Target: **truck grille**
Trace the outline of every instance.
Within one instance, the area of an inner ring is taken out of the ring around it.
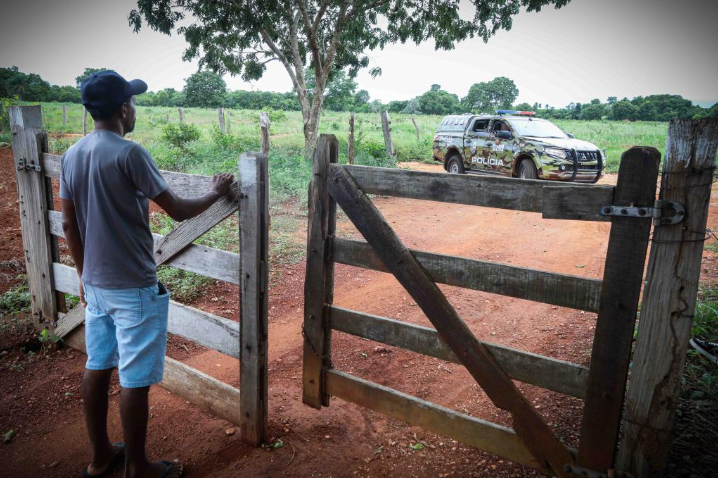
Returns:
[[[576,151],[578,161],[581,162],[598,161],[600,153],[597,151]]]
[[[594,171],[598,170],[598,164],[579,164],[578,169],[579,170],[581,171],[586,170]]]

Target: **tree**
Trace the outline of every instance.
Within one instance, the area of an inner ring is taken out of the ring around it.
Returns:
[[[513,81],[505,77],[498,77],[488,82],[475,83],[471,86],[467,95],[462,101],[462,105],[466,110],[478,113],[483,112],[492,112],[497,109],[509,109],[518,96],[518,89]]]
[[[441,90],[441,86],[438,84],[432,84],[430,88],[430,91],[439,91]]]
[[[460,16],[458,0],[411,2],[400,0],[377,1],[373,0],[278,0],[267,2],[233,0],[209,2],[202,0],[138,0],[138,9],[130,11],[129,22],[136,32],[141,29],[143,19],[152,28],[169,35],[178,26],[177,33],[184,35],[189,45],[183,56],[185,60],[200,59],[200,65],[219,73],[229,72],[246,80],[256,80],[262,77],[269,62],[278,61],[285,67],[301,106],[305,139],[305,156],[313,154],[328,80],[333,71],[347,70],[350,77],[355,77],[359,70],[369,66],[369,52],[393,43],[411,41],[417,44],[433,38],[436,49],[449,50],[458,42],[478,35],[485,41],[499,30],[511,28],[513,18],[523,6],[528,11],[539,11],[545,4],[560,8],[571,0],[476,0],[472,2],[473,14],[462,11]],[[317,85],[310,100],[305,74],[306,66],[314,70]],[[382,71],[375,67],[369,71],[375,76]]]
[[[526,102],[524,102],[515,106],[514,109],[520,111],[528,111],[532,110],[532,106]],[[539,109],[537,108],[536,108],[534,109]]]
[[[82,83],[87,79],[93,74],[109,70],[108,68],[85,68],[84,72],[79,76],[75,78],[77,88],[80,89]]]
[[[408,101],[404,100],[397,100],[393,101],[390,101],[387,108],[388,112],[393,113],[400,113],[407,107],[408,103]]]
[[[452,113],[459,113],[460,106],[458,96],[447,92],[443,90],[436,90],[432,89],[417,97],[418,107],[422,113],[427,114],[444,115]]]
[[[589,104],[584,106],[581,111],[579,118],[582,120],[600,120],[603,116],[605,112],[604,106],[599,103],[594,103],[593,101]]]
[[[226,94],[226,84],[219,74],[209,71],[200,71],[187,78],[184,90],[187,105],[193,107],[220,107],[224,105]]]
[[[618,120],[629,120],[633,121],[637,119],[638,112],[638,108],[629,101],[625,99],[616,102],[613,106],[612,111],[612,115],[613,119]]]

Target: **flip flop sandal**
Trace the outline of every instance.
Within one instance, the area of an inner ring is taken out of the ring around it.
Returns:
[[[165,471],[161,474],[159,478],[167,478],[174,467],[174,466],[178,464],[173,462],[167,461],[162,461],[160,462],[164,464],[168,466],[167,467]]]
[[[82,478],[97,478],[107,476],[111,474],[114,470],[124,459],[124,452],[125,450],[124,443],[113,443],[112,446],[121,449],[112,459],[105,470],[99,474],[89,474],[87,469],[83,470],[82,474]]]

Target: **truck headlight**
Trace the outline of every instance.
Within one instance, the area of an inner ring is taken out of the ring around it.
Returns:
[[[558,148],[545,148],[543,152],[547,155],[555,158],[564,159],[567,157],[566,151]]]

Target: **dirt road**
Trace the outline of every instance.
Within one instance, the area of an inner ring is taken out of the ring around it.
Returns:
[[[180,458],[186,465],[186,477],[262,477],[285,476],[343,477],[359,476],[453,477],[538,476],[533,471],[337,399],[319,412],[301,404],[301,377],[303,264],[283,268],[270,292],[269,403],[271,440],[282,439],[282,448],[257,450],[242,444],[227,422],[213,417],[160,388],[152,389],[149,449],[152,458]],[[602,223],[542,220],[539,214],[380,197],[374,201],[408,247],[594,278],[602,277],[609,225]],[[23,371],[12,370],[9,365],[0,369],[0,432],[13,428],[18,433],[11,444],[0,447],[0,469],[9,476],[76,476],[89,457],[78,390],[83,367],[82,354],[66,350],[21,363]],[[441,286],[462,317],[479,339],[583,364],[588,362],[595,320],[592,314],[452,287]],[[494,408],[467,372],[459,366],[335,332],[333,346],[333,364],[338,369],[480,418],[509,425],[507,414]],[[336,305],[422,325],[430,325],[411,298],[390,275],[338,265],[336,272]],[[519,385],[561,439],[573,447],[580,427],[581,401],[531,386]],[[213,351],[192,349],[179,355],[190,365],[231,384],[238,386],[238,362]],[[227,316],[223,311],[236,309],[237,287],[220,285],[194,305]],[[121,440],[116,383],[111,398],[110,427],[113,439]],[[337,235],[350,238],[360,236],[341,215]],[[420,451],[409,447],[420,439],[426,446]]]

